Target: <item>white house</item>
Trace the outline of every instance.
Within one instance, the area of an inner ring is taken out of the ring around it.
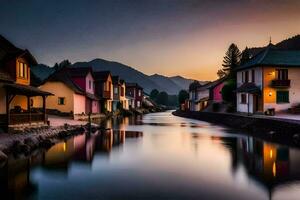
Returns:
[[[296,51],[278,50],[271,44],[255,56],[248,62],[237,69],[237,88],[236,92],[237,100],[237,111],[247,113],[263,113],[271,109],[277,111],[285,111],[292,107],[297,106],[300,102],[300,51]]]

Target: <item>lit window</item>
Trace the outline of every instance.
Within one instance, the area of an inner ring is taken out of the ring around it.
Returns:
[[[26,72],[28,72],[28,68],[26,63],[19,62],[18,69],[18,76],[21,78],[26,78],[28,77],[28,73]]]
[[[65,97],[58,97],[58,105],[65,105]]]

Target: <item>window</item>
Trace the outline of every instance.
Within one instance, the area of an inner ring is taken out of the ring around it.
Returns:
[[[65,97],[58,97],[58,105],[65,105]]]
[[[27,78],[28,77],[28,73],[27,72],[28,68],[26,63],[19,62],[18,69],[18,77],[23,78]]]
[[[118,92],[118,87],[114,87],[114,94],[116,94],[117,96]]]
[[[280,80],[288,80],[288,69],[277,69],[277,79]]]
[[[245,71],[245,83],[248,83],[249,81],[249,71]]]
[[[92,83],[90,79],[89,81],[89,89],[93,88],[92,87]]]
[[[140,105],[140,101],[137,101],[137,106],[139,109]]]
[[[141,90],[138,90],[138,96],[141,96]]]
[[[241,104],[247,104],[247,95],[245,94],[241,94]]]
[[[255,83],[255,70],[253,70],[255,69],[251,70],[252,79],[252,83]]]
[[[279,103],[289,103],[289,91],[277,91],[276,96],[276,102]]]
[[[123,86],[121,89],[121,96],[124,96],[124,90],[125,90]]]

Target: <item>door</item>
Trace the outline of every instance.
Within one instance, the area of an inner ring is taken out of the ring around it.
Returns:
[[[253,95],[253,113],[260,111],[259,110],[259,96],[257,95]]]

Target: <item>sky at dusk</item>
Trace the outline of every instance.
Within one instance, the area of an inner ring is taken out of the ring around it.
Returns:
[[[169,76],[180,75],[190,78],[205,80],[211,80],[216,78],[216,72],[221,66],[224,54],[231,42],[235,42],[241,50],[248,46],[263,46],[267,44],[271,35],[273,44],[300,33],[300,0],[294,0],[161,0],[88,0],[76,1],[50,0],[46,1],[38,0],[28,0],[24,1],[16,0],[0,0],[0,33],[19,47],[29,49],[40,63],[51,65],[64,59],[68,59],[73,63],[77,61],[87,61],[98,58],[116,61],[129,65],[147,74],[157,73]]]

